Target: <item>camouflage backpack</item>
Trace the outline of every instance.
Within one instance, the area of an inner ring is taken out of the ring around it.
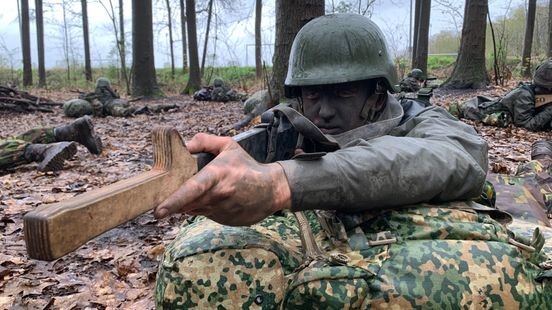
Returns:
[[[94,109],[92,105],[89,101],[81,99],[71,99],[63,104],[63,110],[65,115],[69,117],[73,117],[77,118],[86,115],[94,115]]]

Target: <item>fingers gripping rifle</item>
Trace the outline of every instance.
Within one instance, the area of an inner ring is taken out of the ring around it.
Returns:
[[[152,134],[154,165],[150,171],[74,197],[53,205],[43,205],[24,216],[24,233],[28,255],[32,258],[43,260],[54,260],[76,249],[93,238],[154,208],[179,188],[179,186],[215,157],[211,154],[203,153],[192,156],[187,150],[179,133],[173,128],[162,127],[154,129]],[[299,140],[299,135],[286,117],[281,117],[282,113],[270,111],[262,118],[267,122],[233,137],[254,159],[260,162],[269,162],[291,158]]]

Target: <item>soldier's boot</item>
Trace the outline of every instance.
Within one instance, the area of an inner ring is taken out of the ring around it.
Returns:
[[[70,124],[58,127],[56,127],[54,131],[55,137],[57,141],[72,141],[77,142],[83,145],[88,149],[90,153],[95,154],[100,154],[102,150],[102,143],[100,137],[96,135],[92,122],[89,116],[85,116],[80,118],[79,118]]]
[[[534,160],[542,160],[547,159],[552,160],[552,140],[541,140],[533,143],[531,147],[531,159]]]
[[[27,160],[33,162],[40,162],[38,166],[38,171],[57,171],[63,169],[64,161],[74,156],[77,151],[77,144],[74,142],[56,142],[58,143],[44,144],[32,144],[26,147],[24,155]]]

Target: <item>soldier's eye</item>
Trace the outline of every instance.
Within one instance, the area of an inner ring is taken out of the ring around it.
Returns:
[[[346,98],[356,96],[359,91],[359,87],[353,86],[349,86],[345,87],[341,87],[336,89],[335,92],[338,97]]]
[[[311,100],[315,100],[319,98],[320,94],[320,93],[319,89],[315,88],[303,88],[302,91],[302,97]]]

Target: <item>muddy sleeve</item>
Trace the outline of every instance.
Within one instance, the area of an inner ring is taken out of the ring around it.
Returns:
[[[317,161],[304,161],[294,160],[280,161],[288,179],[292,195],[292,210],[318,209],[331,209],[347,211],[358,211],[393,207],[425,202],[439,202],[470,199],[479,195],[485,179],[488,164],[487,159],[487,144],[471,127],[453,117],[441,108],[432,107],[393,130],[391,134],[370,140],[359,139],[341,150],[327,154]]]

